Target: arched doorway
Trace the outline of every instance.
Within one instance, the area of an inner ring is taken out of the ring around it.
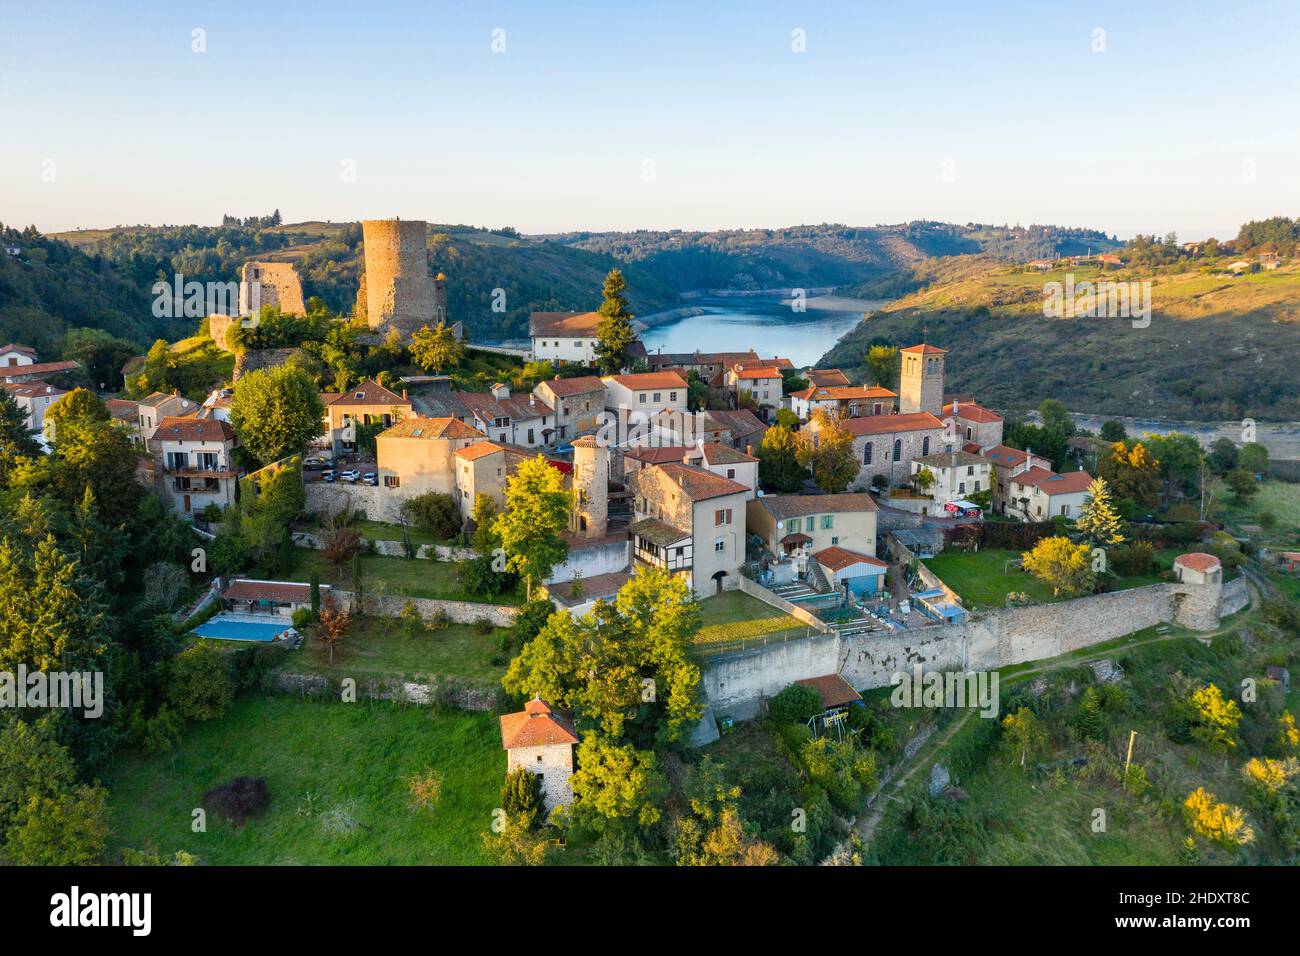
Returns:
[[[713,574],[712,577],[716,584],[716,593],[721,594],[724,589],[723,581],[727,576],[727,571],[718,571]]]

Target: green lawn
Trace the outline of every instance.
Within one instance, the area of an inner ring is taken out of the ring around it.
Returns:
[[[400,525],[370,520],[354,520],[349,523],[365,538],[376,541],[403,541],[402,529]],[[409,539],[414,547],[429,544],[450,544],[450,540],[437,538],[432,535],[413,526],[407,528]]]
[[[1220,493],[1227,503],[1226,510],[1228,523],[1239,530],[1243,525],[1258,526],[1260,513],[1270,512],[1277,520],[1276,526],[1268,530],[1261,528],[1249,534],[1266,545],[1281,546],[1283,550],[1300,548],[1300,485],[1276,480],[1267,480],[1258,485],[1259,493],[1241,504],[1221,484]]]
[[[410,636],[400,622],[391,618],[367,618],[353,628],[335,651],[333,665],[329,659],[329,652],[310,637],[300,650],[289,655],[283,669],[295,673],[314,673],[337,677],[393,677],[414,679],[434,677],[454,677],[483,687],[496,687],[506,668],[489,662],[497,651],[497,636],[505,631],[498,629],[486,635],[480,634],[470,625],[453,624],[441,631],[426,631]]]
[[[1053,596],[1051,587],[1032,575],[1013,567],[1008,568],[1008,561],[1021,559],[1021,551],[985,548],[977,552],[944,552],[933,558],[925,559],[924,563],[961,597],[968,610],[1005,606],[1007,592],[1024,592],[1040,604],[1065,599]],[[1157,572],[1144,575],[1122,578],[1118,582],[1118,589],[1128,589],[1157,583],[1161,580]],[[1168,568],[1179,551],[1156,552],[1157,563],[1163,568]]]
[[[787,631],[792,636],[805,636],[808,626],[790,616],[739,590],[735,590],[712,596],[700,601],[702,625],[694,640],[696,645],[714,645],[766,636],[775,636]]]
[[[113,848],[155,848],[165,855],[184,849],[210,865],[363,865],[478,864],[486,862],[481,850],[481,833],[488,831],[506,766],[495,717],[485,714],[444,713],[383,703],[333,703],[279,696],[240,699],[223,719],[189,726],[175,752],[149,757],[133,754],[120,755],[107,782],[111,795]],[[209,814],[206,833],[191,832],[191,815],[205,791],[242,775],[265,777],[272,798],[267,813],[238,827]],[[411,809],[407,779],[429,767],[442,775],[441,797],[432,809]],[[352,818],[356,826],[335,826],[339,816]]]
[[[504,604],[518,604],[522,602],[522,588],[504,595],[496,602],[485,602],[465,591],[458,580],[459,563],[381,556],[368,554],[361,557],[362,577],[372,592],[378,587],[384,588],[389,595]],[[347,590],[352,590],[351,572],[348,566],[337,572],[323,560],[321,551],[299,548],[294,550],[294,565],[284,576],[286,580],[308,582],[313,570],[318,571],[321,583],[335,585]]]

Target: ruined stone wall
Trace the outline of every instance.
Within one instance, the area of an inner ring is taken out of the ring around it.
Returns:
[[[758,710],[758,702],[773,695],[796,680],[839,672],[857,689],[890,685],[892,675],[920,664],[924,670],[986,670],[1053,657],[1108,641],[1176,618],[1178,603],[1187,599],[1188,585],[1159,584],[1141,588],[1106,593],[1054,604],[996,610],[975,615],[962,624],[880,632],[846,638],[833,635],[793,641],[711,658],[702,680],[712,705],[718,712],[747,717]],[[1234,593],[1230,607],[1242,602]]]
[[[240,285],[240,315],[249,315],[261,307],[276,307],[286,314],[303,315],[306,311],[301,281],[292,263],[276,262],[247,261],[243,266]]]

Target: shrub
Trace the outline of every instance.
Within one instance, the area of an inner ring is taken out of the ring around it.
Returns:
[[[822,712],[823,708],[819,694],[812,688],[805,685],[792,684],[773,697],[768,704],[768,713],[772,720],[780,724],[788,723],[805,724],[814,716]]]
[[[220,816],[240,826],[251,816],[257,816],[264,812],[269,803],[269,792],[264,778],[239,777],[227,784],[216,787],[206,792],[202,798],[202,805],[209,813]]]
[[[507,775],[501,791],[501,805],[509,822],[526,830],[531,830],[540,822],[545,811],[545,806],[540,777],[523,767],[518,767]]]
[[[1250,843],[1254,838],[1253,829],[1246,823],[1244,811],[1240,808],[1226,803],[1218,803],[1215,795],[1201,787],[1192,792],[1184,803],[1184,817],[1189,829],[1208,840],[1228,848],[1233,848]]]
[[[1155,560],[1155,549],[1149,542],[1137,541],[1112,549],[1109,556],[1110,568],[1117,574],[1123,577],[1141,576],[1152,572]]]
[[[490,619],[485,616],[480,616],[473,622],[473,626],[476,632],[481,635],[486,635],[491,633],[494,628],[494,626]]]
[[[167,693],[168,701],[185,719],[206,720],[222,716],[233,697],[233,684],[228,663],[224,654],[203,639],[176,656],[171,662]]]
[[[432,809],[437,803],[441,794],[443,782],[443,775],[432,768],[427,768],[423,771],[412,775],[407,779],[408,789],[410,793],[410,804],[413,809]]]
[[[310,608],[298,608],[293,612],[291,620],[295,629],[302,631],[306,629],[312,622],[313,618],[313,614]]]
[[[459,531],[460,519],[456,504],[451,495],[435,492],[428,492],[410,499],[404,506],[405,512],[412,522],[421,530],[440,540],[449,539]]]

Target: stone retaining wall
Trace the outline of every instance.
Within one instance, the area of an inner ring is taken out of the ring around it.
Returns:
[[[398,595],[366,595],[367,613],[381,617],[397,617],[408,602],[414,605],[424,620],[431,621],[437,610],[441,610],[452,623],[472,624],[485,617],[494,627],[511,627],[519,611],[517,607],[463,601],[409,597]],[[330,592],[340,606],[350,610],[354,609],[356,601],[354,592],[335,589]]]
[[[494,689],[464,686],[451,679],[425,681],[408,681],[392,678],[373,678],[356,682],[357,700],[387,700],[427,706],[434,703],[442,696],[445,702],[462,709],[477,711],[494,711],[497,707],[497,694]],[[279,671],[271,676],[266,688],[273,693],[289,694],[316,699],[342,700],[343,691],[342,681],[348,677],[346,663],[340,663],[338,676]]]

